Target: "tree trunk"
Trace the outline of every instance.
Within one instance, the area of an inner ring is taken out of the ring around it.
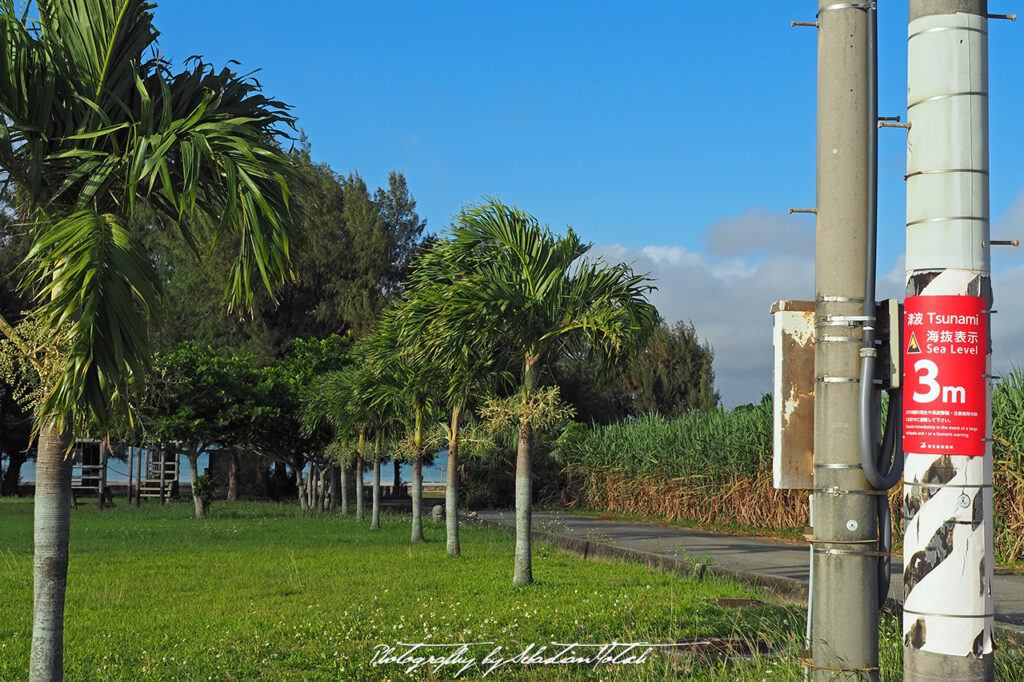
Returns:
[[[401,463],[397,458],[393,462],[393,476],[392,497],[396,499],[400,498],[401,472]]]
[[[168,454],[165,448],[159,455],[159,483],[160,503],[162,507],[165,504],[166,500],[165,479],[166,473],[166,462]]]
[[[380,459],[375,459],[373,465],[372,504],[372,510],[371,529],[376,530],[380,529],[380,499],[381,495],[380,482],[381,464]]]
[[[305,462],[300,466],[296,467],[296,482],[298,490],[298,495],[300,503],[300,508],[304,510],[308,509],[308,504],[307,487],[303,476],[303,472],[305,468]]]
[[[130,505],[133,499],[133,479],[135,455],[135,447],[129,445],[128,449],[129,453],[128,470],[127,503]]]
[[[355,471],[355,491],[356,519],[361,522],[364,518],[364,488],[363,481],[364,465],[362,455],[357,455]]]
[[[339,498],[341,485],[340,471],[338,465],[331,465],[330,474],[330,485],[331,489],[329,511],[332,513],[336,513],[338,509]]]
[[[262,465],[262,460],[258,460],[256,463],[255,473],[256,471],[256,487],[260,492],[262,499],[265,500],[269,497],[267,490],[267,479],[268,469]]]
[[[325,465],[320,468],[318,500],[318,509],[321,513],[326,512],[328,501],[328,477],[329,465]]]
[[[445,501],[447,546],[447,551],[450,556],[457,557],[461,554],[459,539],[458,516],[458,475],[457,468],[458,434],[461,408],[457,406],[452,409],[449,445],[447,459],[447,465]]]
[[[340,511],[343,516],[349,514],[348,505],[348,468],[342,464],[340,468],[341,490],[340,504],[341,506]]]
[[[531,543],[532,508],[531,451],[532,431],[531,424],[524,420],[520,423],[516,465],[515,498],[516,503],[515,518],[515,557],[513,585],[518,587],[533,583]]]
[[[532,570],[531,532],[532,528],[532,487],[531,468],[532,424],[524,418],[520,421],[517,451],[515,493],[516,510],[515,550],[513,586],[531,585],[533,581]],[[530,400],[535,392],[539,363],[539,357],[529,355],[525,358],[524,369],[524,400]]]
[[[70,433],[59,433],[54,426],[47,424],[40,429],[36,467],[36,481],[34,511],[34,561],[33,565],[34,613],[29,679],[35,682],[63,680],[63,629],[70,521],[72,460],[65,457],[70,443]]]
[[[309,469],[309,474],[307,486],[307,506],[311,509],[315,509],[316,489],[318,473],[318,469],[315,463],[310,462]]]
[[[422,542],[425,540],[423,532],[422,521],[422,456],[417,455],[413,461],[413,467],[411,491],[412,503],[412,525],[411,542],[416,543]]]
[[[195,509],[196,519],[206,519],[206,508],[205,501],[200,498],[197,494],[196,487],[196,481],[198,477],[198,460],[199,452],[192,451],[187,454],[189,461],[192,493]]]
[[[137,454],[136,485],[136,493],[135,502],[136,508],[139,508],[141,504],[141,486],[143,462],[144,457],[148,458],[148,450],[146,455],[140,450]]]
[[[18,495],[19,491],[19,480],[21,467],[26,462],[27,458],[26,453],[16,448],[12,448],[8,451],[9,459],[9,464],[7,469],[4,473],[2,483],[0,483],[0,495]],[[7,447],[11,447],[9,443]]]
[[[237,452],[233,447],[230,451],[229,474],[229,478],[227,496],[227,501],[237,501],[238,495],[239,460]]]

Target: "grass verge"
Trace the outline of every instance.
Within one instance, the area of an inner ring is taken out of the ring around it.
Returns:
[[[215,503],[208,521],[194,521],[190,503],[102,511],[82,507],[73,512],[65,646],[66,680],[453,680],[456,666],[403,672],[408,665],[372,665],[375,648],[400,642],[434,644],[491,642],[470,648],[465,656],[481,659],[499,645],[501,658],[552,642],[606,643],[642,641],[659,642],[718,637],[771,648],[748,659],[651,655],[643,665],[507,665],[494,670],[486,679],[543,680],[728,680],[798,679],[804,621],[798,609],[771,604],[736,608],[708,601],[758,596],[749,588],[723,580],[692,581],[633,565],[583,561],[542,544],[535,548],[535,586],[511,588],[512,537],[500,530],[474,526],[463,530],[464,557],[454,560],[445,555],[442,525],[426,524],[427,544],[409,545],[408,517],[386,516],[378,533],[349,517],[307,514],[292,506],[257,503]],[[31,633],[32,504],[23,500],[0,500],[0,680],[25,679]],[[460,679],[480,679],[485,669],[477,665],[462,672]],[[886,645],[899,655],[899,638],[894,626]],[[884,679],[898,679],[892,659]]]

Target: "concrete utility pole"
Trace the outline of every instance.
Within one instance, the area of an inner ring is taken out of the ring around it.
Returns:
[[[984,0],[910,0],[908,95],[907,257],[908,312],[911,296],[981,297],[981,331],[990,330],[992,297],[990,281],[988,159],[987,4]],[[980,387],[985,414],[978,416],[986,432],[973,434],[972,442],[983,456],[913,452],[908,444],[905,469],[904,612],[905,680],[992,680],[993,599],[991,397],[990,383]],[[991,371],[991,345],[982,349],[986,377]],[[948,391],[941,375],[931,380]],[[904,369],[910,378],[912,366]]]
[[[864,323],[865,267],[877,116],[872,69],[874,3],[837,3],[832,0],[818,0],[817,225],[815,287],[816,307],[813,531],[814,535],[812,629],[814,680],[861,680],[878,678],[877,494],[864,478],[858,441],[858,408],[861,335]]]

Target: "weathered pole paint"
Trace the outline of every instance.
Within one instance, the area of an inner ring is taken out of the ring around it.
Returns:
[[[812,647],[815,680],[875,680],[878,675],[878,611],[877,532],[876,499],[861,469],[858,430],[860,358],[870,206],[869,186],[873,181],[871,146],[877,129],[871,74],[870,30],[873,25],[873,3],[836,3],[831,0],[820,0],[818,13],[817,150],[815,303],[816,331],[815,348],[813,544]]]
[[[907,296],[955,295],[980,296],[992,307],[989,253],[987,3],[983,0],[911,0],[908,51],[908,115],[907,218]],[[904,481],[905,532],[904,547],[904,656],[906,680],[991,680],[993,646],[992,464],[991,441],[986,441],[984,457],[907,451]],[[985,385],[986,434],[991,433],[991,386]],[[991,346],[986,353],[986,375],[991,371]]]

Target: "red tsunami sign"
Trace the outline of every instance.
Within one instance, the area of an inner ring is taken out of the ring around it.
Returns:
[[[913,296],[906,299],[904,309],[903,363],[904,379],[903,394],[904,452],[978,456],[985,455],[987,431],[986,378],[987,324],[984,298],[970,296]]]

